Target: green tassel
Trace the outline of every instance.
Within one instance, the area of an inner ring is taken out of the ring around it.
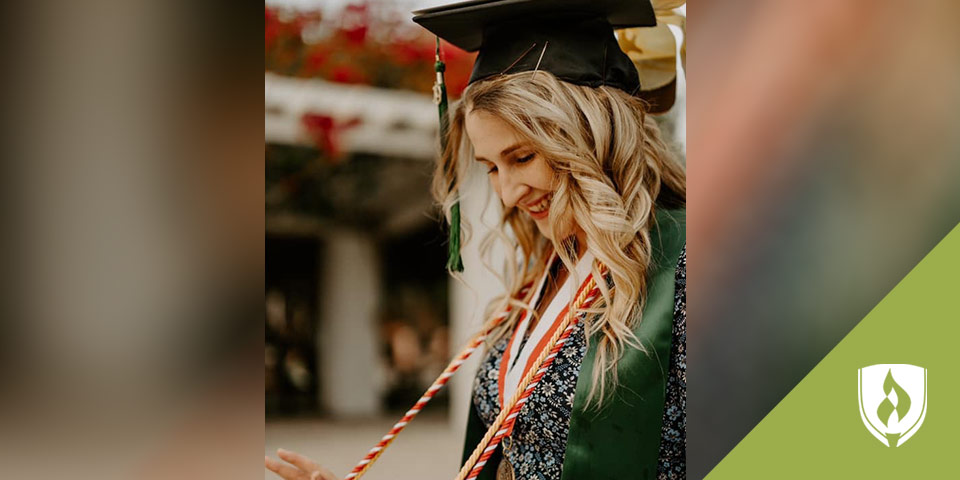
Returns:
[[[447,139],[448,125],[447,111],[448,107],[446,87],[444,77],[445,65],[440,56],[440,40],[437,36],[436,43],[436,59],[435,63],[436,81],[433,92],[434,100],[438,107],[440,128],[439,126],[441,149],[445,148]],[[461,234],[460,215],[460,204],[458,200],[451,208],[447,268],[450,271],[463,272],[463,266],[460,251]]]
[[[450,231],[449,229],[448,256],[447,269],[451,271],[462,272],[464,269],[460,252],[460,243],[461,239],[460,224],[460,202],[458,201],[451,207]]]

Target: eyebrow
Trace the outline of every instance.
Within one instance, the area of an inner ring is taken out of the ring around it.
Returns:
[[[527,146],[527,142],[522,142],[515,144],[504,149],[500,152],[500,156],[502,157],[507,155],[522,147]],[[475,160],[483,162],[489,162],[491,161],[483,157],[475,157]]]

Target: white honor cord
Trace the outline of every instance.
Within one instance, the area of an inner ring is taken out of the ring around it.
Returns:
[[[574,277],[569,275],[564,283],[563,287],[558,290],[528,339],[520,351],[521,340],[529,327],[531,315],[527,315],[519,326],[512,341],[508,361],[510,362],[504,382],[504,390],[501,397],[506,400],[512,398],[519,384],[523,377],[526,364],[543,337],[547,334],[551,326],[563,318],[558,318],[563,309],[567,306],[579,288],[591,272],[594,256],[588,251],[581,257],[576,266],[576,278],[581,285],[573,285]],[[531,304],[536,305],[549,269],[549,265],[553,262],[549,262]]]

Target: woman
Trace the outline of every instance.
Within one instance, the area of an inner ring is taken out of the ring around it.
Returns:
[[[488,430],[498,430],[497,417],[515,399],[525,376],[534,369],[565,318],[579,319],[558,349],[548,370],[523,403],[510,432],[483,469],[480,478],[594,479],[611,478],[682,478],[684,474],[685,377],[684,370],[685,314],[685,172],[661,141],[656,124],[645,111],[643,101],[633,95],[639,85],[635,70],[621,50],[611,51],[611,23],[592,16],[539,26],[525,22],[521,33],[507,20],[483,25],[484,43],[477,61],[471,83],[452,112],[448,141],[436,170],[433,193],[449,217],[462,180],[481,164],[504,207],[499,227],[480,246],[487,253],[496,241],[506,242],[509,268],[505,273],[506,294],[492,302],[487,312],[488,343],[474,385],[463,460],[471,465],[478,463],[475,451]],[[266,466],[286,479],[335,478],[305,458],[286,452],[279,455],[294,466],[284,466],[269,459]],[[570,51],[602,61],[568,62]],[[594,303],[586,307],[581,292],[595,287]],[[529,42],[544,46],[531,56]],[[510,42],[497,41],[497,31],[504,32]],[[444,37],[443,28],[422,23]],[[548,57],[547,47],[564,52]]]

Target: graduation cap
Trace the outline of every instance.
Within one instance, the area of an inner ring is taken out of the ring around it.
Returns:
[[[544,70],[567,82],[594,87],[608,85],[635,95],[640,86],[636,68],[628,56],[622,51],[614,34],[613,29],[656,25],[655,11],[648,0],[472,0],[414,12],[414,21],[454,45],[467,51],[479,51],[469,82],[474,82],[496,75],[538,70]]]
[[[640,90],[639,76],[633,62],[620,48],[614,29],[633,27],[656,26],[656,13],[649,0],[471,0],[412,12],[415,22],[437,35],[436,81],[434,98],[439,107],[441,145],[445,145],[447,126],[447,101],[443,75],[445,67],[440,56],[439,43],[440,37],[465,51],[479,51],[469,82],[473,83],[495,75],[544,70],[567,82],[593,87],[608,86],[618,88],[632,95]],[[460,204],[457,200],[451,207],[447,268],[452,271],[463,271],[460,250]]]

